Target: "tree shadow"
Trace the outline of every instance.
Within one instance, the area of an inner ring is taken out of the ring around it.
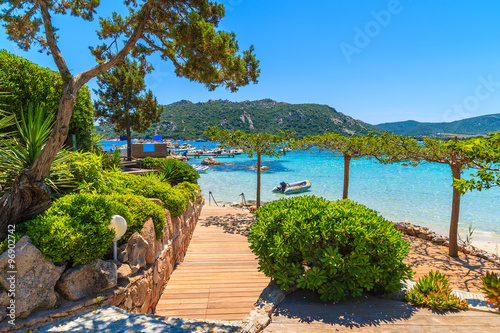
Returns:
[[[206,227],[213,226],[222,228],[224,232],[232,234],[237,234],[246,236],[250,227],[255,223],[255,216],[248,214],[240,213],[242,214],[227,214],[223,216],[212,216],[201,218],[198,223],[199,224]]]
[[[295,319],[302,323],[320,323],[330,325],[338,325],[350,328],[357,328],[375,326],[408,319],[414,315],[419,309],[408,303],[383,299],[369,295],[365,295],[339,302],[326,302],[321,300],[317,295],[303,291],[297,291],[286,298],[274,312],[274,316],[282,316],[291,319]]]
[[[413,280],[417,281],[419,277],[431,270],[438,270],[443,273],[449,278],[452,288],[470,292],[481,293],[481,278],[487,271],[500,272],[500,267],[492,263],[485,259],[459,252],[459,257],[454,258],[448,255],[448,247],[437,245],[431,242],[415,237],[406,235],[402,237],[411,242],[411,246],[410,255],[404,259],[405,264],[411,266],[417,273]]]

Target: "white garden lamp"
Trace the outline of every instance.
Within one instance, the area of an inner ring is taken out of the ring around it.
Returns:
[[[115,238],[113,241],[114,246],[113,247],[113,252],[114,260],[117,260],[117,242],[125,233],[127,229],[127,224],[125,220],[122,216],[118,215],[113,215],[110,224],[107,228],[114,230],[115,232]]]

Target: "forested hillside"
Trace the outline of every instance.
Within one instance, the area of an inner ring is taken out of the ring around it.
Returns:
[[[165,106],[165,110],[162,114],[160,122],[152,126],[143,133],[133,133],[133,138],[150,138],[154,135],[161,135],[165,138],[191,140],[203,137],[203,133],[208,126],[218,126],[223,129],[234,130],[241,130],[247,132],[265,132],[273,134],[278,134],[280,130],[287,130],[297,133],[297,137],[320,134],[327,132],[350,135],[364,135],[371,131],[375,133],[382,133],[380,129],[374,126],[352,118],[326,105],[312,104],[289,104],[268,99],[254,101],[234,102],[223,100],[213,100],[203,103],[194,103],[184,100]],[[118,136],[111,128],[104,128],[100,126],[96,129],[107,138],[114,138]]]
[[[377,127],[397,134],[409,136],[437,136],[470,135],[485,135],[491,132],[500,131],[500,114],[493,114],[464,119],[452,122],[432,123],[426,123],[414,121],[409,121],[386,123],[378,124]]]

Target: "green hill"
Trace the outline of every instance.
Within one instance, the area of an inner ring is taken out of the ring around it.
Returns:
[[[433,123],[428,123],[413,121],[412,120],[400,122],[384,123],[376,125],[378,127],[384,130],[393,132],[396,134],[410,136],[429,136],[433,137],[452,136],[468,136],[485,135],[491,132],[500,131],[500,114],[493,114],[491,115],[485,115],[451,122]]]
[[[234,102],[223,100],[213,100],[203,103],[194,103],[184,100],[165,106],[165,110],[161,116],[161,121],[151,127],[143,133],[133,133],[133,138],[151,138],[155,135],[161,135],[165,138],[191,140],[204,137],[203,133],[208,126],[217,126],[224,129],[233,130],[241,130],[245,132],[265,132],[273,134],[278,134],[280,130],[287,130],[297,133],[298,137],[321,134],[327,132],[350,135],[364,135],[371,131],[375,133],[382,133],[380,129],[374,126],[352,118],[326,105],[312,104],[289,104],[268,99],[254,101]],[[96,130],[107,138],[114,138],[118,135],[109,127],[98,126]]]

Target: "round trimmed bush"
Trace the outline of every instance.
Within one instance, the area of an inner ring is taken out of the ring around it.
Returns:
[[[144,224],[148,217],[152,218],[155,228],[156,238],[160,239],[163,234],[163,230],[165,226],[165,213],[162,207],[161,207],[144,197],[139,195],[128,194],[124,195],[115,195],[111,196],[112,200],[124,204],[127,208],[129,217],[127,220],[127,230],[125,234],[122,238],[123,241],[127,241],[134,232],[140,233],[142,231]]]
[[[293,286],[318,293],[323,300],[341,300],[350,295],[355,297],[366,291],[381,293],[393,292],[401,287],[400,281],[411,278],[413,271],[402,261],[409,254],[409,242],[402,240],[400,232],[395,229],[392,223],[386,220],[374,211],[362,205],[349,200],[330,201],[313,196],[303,196],[290,199],[282,199],[268,203],[256,211],[258,217],[248,236],[252,251],[258,256],[260,270],[277,282],[280,287],[286,290]]]
[[[108,196],[82,193],[63,197],[58,200],[41,216],[25,223],[26,234],[33,240],[33,244],[39,249],[45,257],[55,262],[70,261],[73,265],[89,263],[103,257],[110,247],[115,236],[114,231],[108,228],[112,216],[116,214],[123,216],[126,220],[130,219],[127,207]]]

